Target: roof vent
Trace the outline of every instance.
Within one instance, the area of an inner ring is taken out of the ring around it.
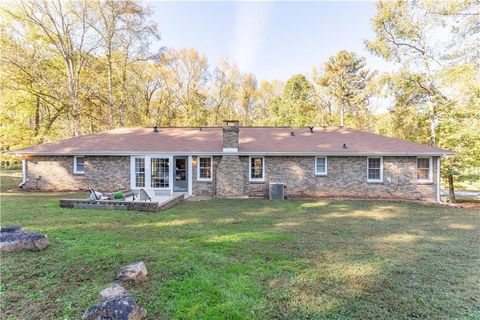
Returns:
[[[295,136],[295,133],[292,131],[290,134],[290,136]]]
[[[310,126],[308,127],[310,131],[310,133],[314,133],[313,132],[314,127]]]
[[[348,149],[347,145],[344,143],[343,145],[343,149]]]
[[[158,133],[159,131],[157,126],[154,126],[153,128],[153,132]]]

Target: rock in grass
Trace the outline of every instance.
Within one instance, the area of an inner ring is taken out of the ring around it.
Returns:
[[[146,317],[146,310],[138,306],[135,302],[131,297],[126,296],[122,297],[111,298],[103,301],[89,308],[85,311],[83,315],[82,320],[140,320]]]
[[[8,233],[17,232],[21,231],[22,227],[21,226],[13,225],[7,225],[9,226],[0,227],[0,233]]]
[[[128,291],[122,286],[116,283],[113,283],[99,293],[102,300],[108,300],[106,299],[121,297],[128,296]]]
[[[119,268],[117,272],[117,279],[121,280],[122,281],[132,281],[136,283],[140,283],[146,280],[147,278],[148,273],[145,265],[143,261],[139,261],[132,264],[126,265]]]
[[[33,232],[25,231],[20,231],[18,232],[4,232],[0,233],[0,251],[7,252],[11,252],[23,250],[42,250],[46,248],[49,244],[49,240],[47,236],[42,234]]]

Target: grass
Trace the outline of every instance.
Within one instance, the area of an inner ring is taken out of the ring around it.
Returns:
[[[17,187],[21,181],[21,170],[17,169],[1,169],[0,176],[0,191],[3,192],[8,190],[17,188]]]
[[[85,309],[98,301],[98,292],[114,280],[114,272],[120,265],[140,260],[146,263],[149,273],[148,281],[138,286],[126,285],[132,297],[148,311],[148,319],[366,319],[391,318],[480,319],[480,254],[480,209],[457,209],[408,203],[364,201],[301,201],[270,202],[262,200],[217,200],[183,203],[165,212],[149,213],[58,208],[58,200],[62,195],[3,193],[1,197],[1,224],[19,224],[28,229],[48,233],[52,245],[44,251],[1,254],[1,269],[0,304],[3,319],[79,319]]]

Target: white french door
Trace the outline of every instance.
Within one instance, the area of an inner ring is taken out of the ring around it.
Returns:
[[[172,190],[173,180],[173,172],[172,168],[173,158],[172,156],[155,155],[144,155],[140,156],[131,156],[131,189],[137,189],[143,188],[159,190]]]

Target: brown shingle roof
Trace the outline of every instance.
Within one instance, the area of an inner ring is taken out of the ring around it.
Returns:
[[[239,153],[244,154],[254,153],[259,154],[301,154],[305,153],[332,154],[375,154],[434,155],[453,154],[450,151],[429,146],[414,143],[348,128],[337,127],[323,128],[315,127],[312,134],[308,128],[274,127],[241,127],[239,137]],[[59,141],[12,151],[16,154],[43,154],[47,155],[60,154],[109,154],[116,155],[120,154],[153,153],[218,154],[222,153],[223,133],[220,127],[198,128],[160,128],[158,133],[153,132],[152,128],[133,127],[135,128],[121,128]]]

